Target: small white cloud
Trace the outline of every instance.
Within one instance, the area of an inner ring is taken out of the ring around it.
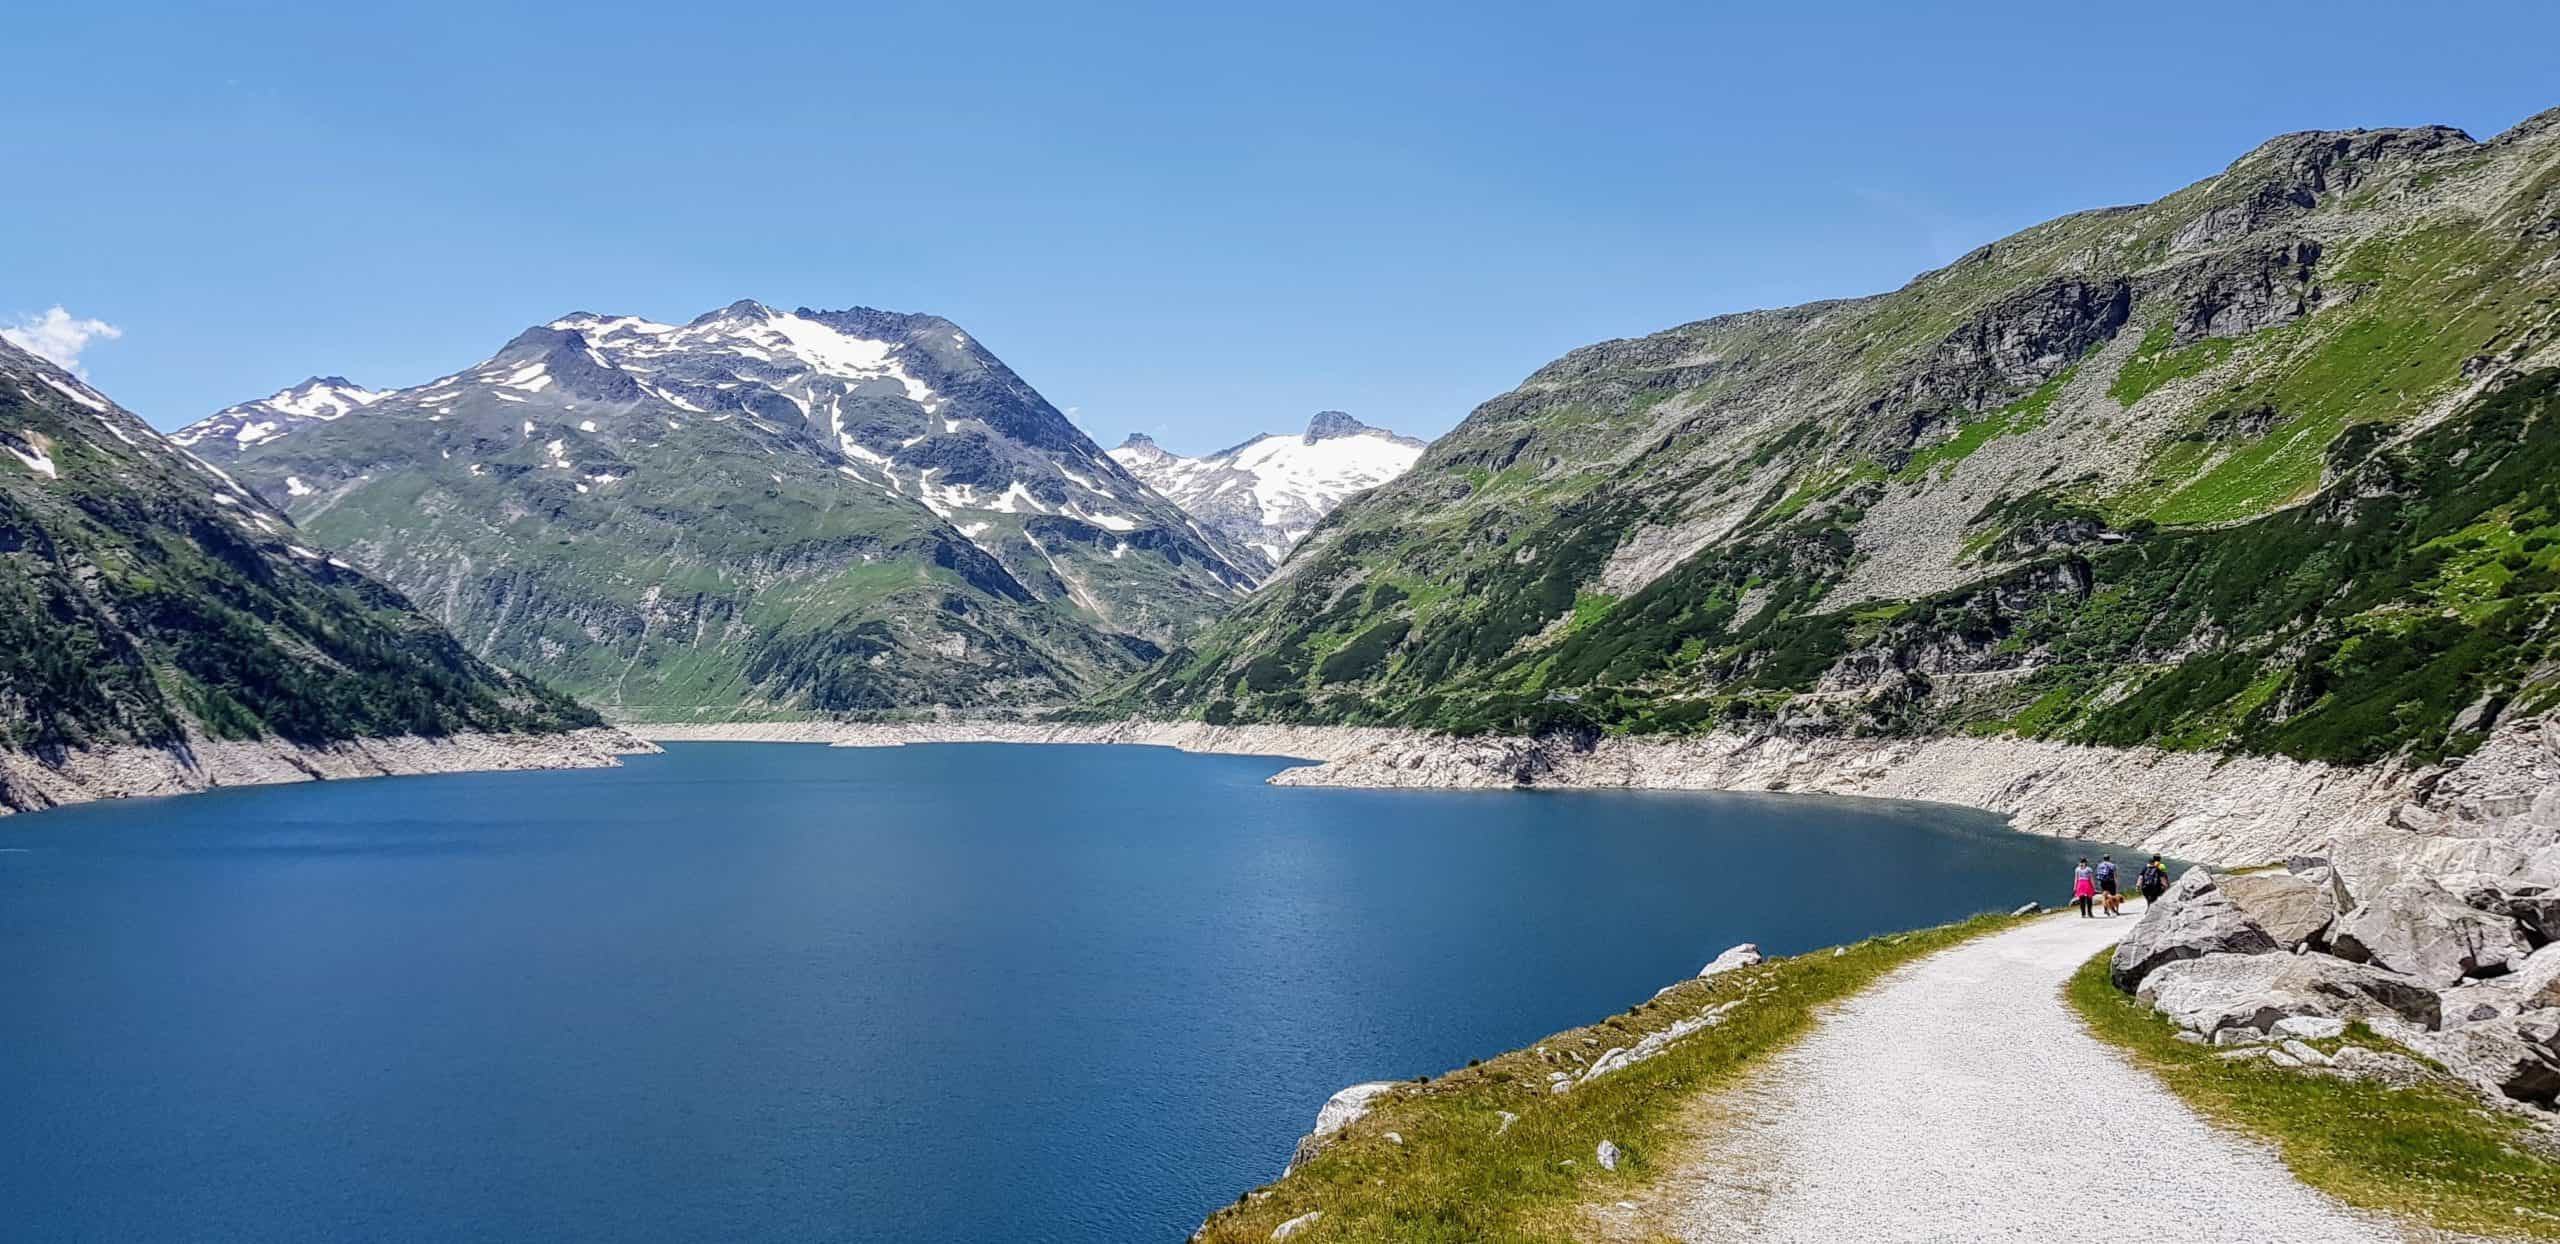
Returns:
[[[78,362],[81,352],[94,341],[111,340],[121,337],[122,329],[103,320],[74,317],[57,304],[38,316],[23,317],[16,323],[0,330],[0,338],[49,360],[78,376],[85,378],[85,372]]]

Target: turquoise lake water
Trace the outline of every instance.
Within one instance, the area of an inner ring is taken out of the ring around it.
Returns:
[[[1178,1241],[1212,1208],[1275,1176],[1324,1097],[1346,1083],[1437,1072],[1627,1008],[1740,940],[1786,953],[2061,895],[2083,845],[2029,837],[1961,808],[1801,797],[1567,792],[1366,792],[1266,787],[1287,761],[1132,748],[947,745],[870,750],[694,743],[611,770],[443,776],[248,789],[80,807],[0,820],[0,1199],[10,1239]]]

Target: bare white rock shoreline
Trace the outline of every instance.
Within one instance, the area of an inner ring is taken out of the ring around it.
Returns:
[[[1596,789],[1782,791],[1950,803],[2006,814],[2018,829],[2056,837],[2098,839],[2196,860],[2256,863],[2318,848],[2344,828],[2396,824],[2423,832],[2446,832],[2422,800],[2427,775],[2398,766],[2342,767],[2286,759],[2085,746],[2006,738],[1802,739],[1715,734],[1682,738],[1458,738],[1390,728],[1259,725],[1220,727],[1192,721],[1062,724],[951,721],[916,723],[740,723],[631,726],[634,731],[662,741],[789,741],[861,747],[940,742],[1141,744],[1201,752],[1279,756],[1315,762],[1274,775],[1274,785],[1462,789],[1533,787]],[[2513,733],[2482,752],[2508,773],[2548,772],[2552,731]],[[2494,806],[2501,812],[2533,803],[2510,794]]]
[[[276,739],[245,741],[198,739],[167,747],[126,746],[64,750],[47,754],[0,750],[0,815],[97,800],[191,793],[221,787],[433,773],[607,767],[619,765],[619,756],[660,750],[642,738],[608,726],[552,734],[465,733],[442,737],[396,736],[307,745]]]

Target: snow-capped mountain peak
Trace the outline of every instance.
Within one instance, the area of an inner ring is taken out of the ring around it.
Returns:
[[[1199,626],[1252,582],[1256,558],[1145,486],[981,344],[941,317],[857,308],[826,311],[737,302],[680,323],[579,311],[526,329],[478,364],[373,400],[361,421],[295,420],[256,402],[254,427],[219,416],[185,430],[212,460],[237,468],[295,515],[363,512],[372,566],[406,589],[440,591],[502,573],[519,526],[534,523],[568,533],[555,602],[595,590],[579,567],[608,567],[615,584],[657,584],[668,556],[717,568],[719,582],[745,585],[725,609],[774,584],[875,566],[853,605],[897,612],[929,592],[961,591],[951,610],[1028,608],[1118,638],[1052,669],[1119,669]],[[1023,656],[1034,626],[993,649],[940,652],[948,614],[910,615],[895,642],[909,658],[942,667],[967,694],[1017,694],[1015,658],[1049,670],[1048,657]],[[547,654],[541,624],[502,610],[468,625],[491,653]],[[643,605],[624,601],[612,627],[655,638]],[[506,514],[504,538],[478,523],[481,514]],[[418,534],[452,520],[436,544]],[[488,600],[525,588],[510,578]],[[617,673],[611,694],[634,693]]]
[[[245,446],[285,433],[301,423],[333,420],[383,399],[388,392],[365,389],[339,376],[314,376],[264,398],[236,404],[171,436],[181,445],[193,446],[209,438],[228,439]]]
[[[1422,441],[1369,426],[1342,411],[1324,411],[1312,418],[1303,436],[1266,434],[1199,459],[1172,454],[1143,434],[1133,434],[1110,454],[1116,461],[1204,523],[1263,555],[1268,573],[1330,511],[1352,495],[1378,485],[1408,470],[1426,446]]]

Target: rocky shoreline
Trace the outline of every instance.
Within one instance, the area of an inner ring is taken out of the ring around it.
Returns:
[[[634,732],[663,741],[782,741],[865,747],[937,742],[1140,744],[1211,753],[1281,756],[1314,762],[1273,776],[1276,785],[1434,789],[1541,788],[1780,791],[1951,803],[2009,815],[2020,830],[2057,837],[2100,839],[2196,860],[2256,863],[2318,848],[2341,826],[2391,824],[2419,793],[2421,775],[2398,767],[2346,768],[2281,759],[2082,746],[2003,738],[1808,739],[1716,734],[1686,738],[1454,737],[1377,727],[1215,726],[1193,721],[1062,724],[953,721],[891,724],[800,722],[630,726]]]
[[[0,816],[96,800],[191,793],[219,787],[453,772],[613,767],[622,755],[656,752],[655,744],[613,727],[597,727],[554,734],[460,734],[435,738],[412,736],[356,739],[320,745],[299,744],[279,739],[244,741],[198,739],[166,747],[130,746],[65,750],[48,754],[0,750]]]

